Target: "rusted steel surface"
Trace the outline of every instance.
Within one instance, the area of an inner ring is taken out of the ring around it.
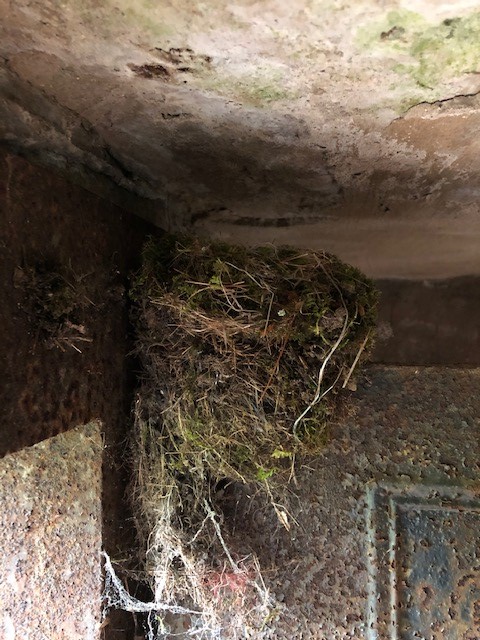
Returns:
[[[480,393],[480,371],[434,368],[371,367],[356,394],[356,413],[334,428],[331,443],[318,459],[296,461],[297,497],[286,502],[295,525],[290,537],[263,506],[256,508],[235,496],[238,522],[245,540],[255,547],[264,568],[264,577],[276,600],[276,617],[257,637],[279,640],[414,640],[478,640],[480,636],[479,606],[480,576]]]
[[[0,336],[0,370],[2,377],[0,388],[0,457],[15,452],[95,419],[101,420],[105,442],[103,454],[103,512],[104,544],[113,557],[127,557],[133,544],[134,534],[129,508],[124,499],[126,482],[125,444],[132,390],[128,354],[132,347],[128,334],[128,278],[138,259],[141,245],[148,229],[146,224],[46,169],[35,166],[20,157],[4,152],[0,147]],[[81,353],[66,343],[48,344],[30,305],[31,292],[24,289],[19,275],[35,265],[49,265],[72,285],[81,304],[75,322],[81,325],[87,339],[77,344]],[[116,629],[130,625],[131,616],[125,613],[124,620],[104,631],[109,640],[128,640],[127,631]]]
[[[127,326],[127,305],[126,286],[146,231],[147,225],[45,169],[39,168],[19,157],[7,154],[0,148],[0,300],[0,370],[3,374],[0,389],[0,456],[31,445],[93,419],[102,419],[108,440],[115,431],[123,431],[126,393],[126,355],[130,348],[126,338]],[[50,344],[42,331],[41,309],[31,309],[32,290],[25,289],[19,276],[38,266],[47,267],[64,278],[72,295],[71,305],[77,305],[74,321],[81,328],[83,340],[72,347],[68,341]]]
[[[475,367],[480,365],[480,333],[478,329],[478,321],[480,310],[480,276],[465,276],[452,279],[419,281],[397,280],[381,280],[376,282],[381,294],[379,308],[379,332],[373,356],[375,362],[384,364],[407,365],[457,365]]]
[[[97,640],[100,636],[101,557],[102,529],[101,501],[102,441],[99,423],[93,423],[60,435],[19,452],[5,456],[0,462],[0,545],[3,560],[0,564],[0,639],[5,640]]]
[[[458,486],[438,486],[418,485],[409,487],[393,486],[372,488],[370,495],[370,532],[371,537],[370,560],[371,599],[369,609],[369,638],[398,638],[409,640],[420,638],[427,640],[443,639],[450,640],[478,638],[480,633],[480,496],[477,491]]]

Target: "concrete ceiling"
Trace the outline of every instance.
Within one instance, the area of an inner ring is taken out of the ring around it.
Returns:
[[[467,0],[444,2],[433,0],[204,0],[0,0],[0,139],[12,149],[60,171],[88,188],[169,229],[188,227],[196,232],[243,242],[284,242],[331,251],[376,277],[439,278],[480,273],[479,153],[480,149],[480,3]]]

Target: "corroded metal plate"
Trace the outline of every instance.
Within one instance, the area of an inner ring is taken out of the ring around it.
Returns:
[[[101,564],[100,560],[102,525],[101,514],[102,440],[100,423],[92,422],[5,457],[0,462],[0,547],[2,554],[0,565],[0,640],[98,640],[100,635],[101,585]]]
[[[395,639],[402,640],[480,640],[480,499],[475,492],[460,487],[417,486],[413,487],[374,487],[369,493],[370,569],[369,636],[371,640]]]

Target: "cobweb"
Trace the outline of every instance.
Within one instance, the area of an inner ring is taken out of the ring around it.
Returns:
[[[127,591],[116,573],[111,560],[107,552],[103,551],[105,579],[103,597],[103,620],[107,617],[110,610],[114,609],[121,610],[135,614],[145,614],[146,624],[146,640],[161,640],[175,636],[194,637],[211,640],[220,638],[220,628],[211,626],[205,618],[202,611],[188,608],[175,604],[167,604],[160,602],[145,602],[134,597]],[[174,616],[187,616],[191,619],[189,628],[180,634],[171,633],[164,625],[163,619],[166,614],[170,614]]]

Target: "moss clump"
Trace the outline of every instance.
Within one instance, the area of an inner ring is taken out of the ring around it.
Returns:
[[[413,70],[413,74],[418,84],[423,87],[433,88],[442,80],[468,73],[477,73],[480,69],[480,13],[476,13],[469,16],[444,20],[440,25],[432,26],[414,37],[410,50],[411,54],[418,62],[418,66]]]
[[[296,99],[295,92],[285,87],[284,77],[277,70],[266,67],[258,69],[250,74],[233,74],[227,75],[218,69],[201,74],[197,86],[202,89],[260,108],[273,102]]]
[[[58,265],[45,261],[40,261],[19,267],[14,272],[14,284],[22,293],[21,307],[38,333],[40,339],[49,347],[55,347],[64,351],[67,347],[80,352],[82,343],[91,342],[87,334],[86,328],[82,322],[83,315],[82,310],[91,303],[85,293],[82,279],[77,277],[70,271],[68,276],[64,275],[65,270]]]
[[[361,48],[370,49],[381,45],[384,49],[397,50],[403,51],[409,47],[409,39],[414,34],[421,32],[426,28],[427,24],[426,20],[419,13],[404,9],[396,9],[388,12],[383,19],[360,27],[356,36],[356,42]]]
[[[149,242],[144,249],[142,269],[135,279],[134,296],[142,304],[139,347],[163,423],[173,434],[177,457],[185,462],[187,467],[195,466],[197,455],[215,477],[232,477],[248,481],[271,475],[300,451],[314,450],[323,444],[328,432],[328,424],[340,400],[340,391],[359,352],[368,353],[375,319],[376,293],[371,283],[358,271],[332,256],[287,247],[247,249],[236,246],[167,236],[162,240]],[[319,397],[331,387],[320,401]]]
[[[388,13],[384,20],[359,29],[357,36],[357,44],[363,48],[383,51],[393,56],[401,54],[410,58],[400,64],[396,63],[393,68],[397,73],[411,77],[417,86],[431,90],[435,89],[437,85],[454,77],[468,73],[477,73],[479,69],[480,43],[480,13],[476,12],[466,16],[446,19],[438,24],[430,24],[419,14],[405,10],[396,10]]]
[[[283,88],[279,79],[277,79],[277,83],[271,81],[259,79],[252,85],[248,79],[245,81],[239,81],[238,86],[238,92],[240,97],[248,103],[261,106],[273,102],[277,102],[283,100],[292,99],[296,97],[292,92]]]

